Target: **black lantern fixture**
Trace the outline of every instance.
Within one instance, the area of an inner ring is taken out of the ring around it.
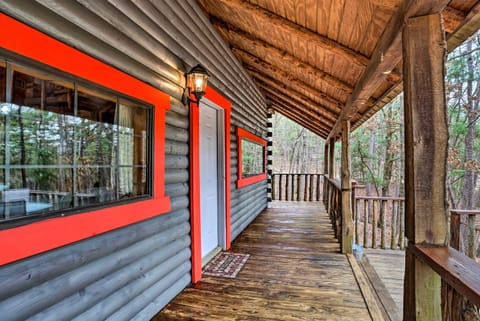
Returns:
[[[187,96],[187,101],[190,101],[189,97],[191,93],[195,96],[196,100],[192,102],[199,104],[200,99],[204,96],[207,84],[208,78],[209,76],[207,72],[202,66],[198,64],[185,74],[186,82],[186,89],[188,89]]]

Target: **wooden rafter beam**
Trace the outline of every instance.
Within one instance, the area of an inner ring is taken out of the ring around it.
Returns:
[[[327,37],[323,36],[297,24],[278,15],[257,5],[252,4],[247,1],[237,0],[215,0],[214,4],[222,3],[220,4],[240,12],[239,15],[244,17],[253,16],[266,28],[274,28],[292,36],[304,40],[344,59],[348,62],[360,66],[364,67],[368,64],[369,59],[361,54]],[[212,12],[213,10],[208,10],[211,15],[215,16]],[[235,22],[231,19],[229,19],[230,24]],[[230,17],[223,17],[224,19],[228,19]],[[209,1],[201,1],[205,2]]]
[[[465,17],[462,21],[462,23],[458,24],[454,34],[449,35],[447,41],[447,45],[449,52],[455,48],[476,31],[480,28],[480,3],[475,5]]]
[[[346,95],[348,95],[353,91],[353,87],[341,81],[310,65],[306,64],[296,63],[291,60],[292,66],[296,66],[295,71],[291,73],[297,77],[305,77],[305,75],[313,75],[317,79],[334,88],[341,91]],[[283,61],[282,56],[270,55],[267,51],[265,54],[265,60],[237,47],[233,47],[232,51],[240,60],[248,62],[249,61],[255,61],[258,63],[264,62],[274,66],[278,65],[278,61]]]
[[[272,101],[270,104],[274,110],[282,112],[282,114],[287,116],[298,124],[310,130],[316,134],[318,134],[326,138],[328,134],[328,130],[323,128],[323,127],[316,126],[311,122],[309,122],[302,118],[298,111],[290,109],[279,102]]]
[[[293,100],[281,93],[276,92],[267,86],[259,84],[258,86],[268,99],[278,101],[293,108],[302,112],[304,118],[308,120],[310,119],[314,119],[321,123],[325,125],[325,127],[330,129],[334,125],[333,121],[326,118],[321,114],[311,108],[305,106]]]
[[[317,95],[317,96],[333,105],[343,106],[344,102],[340,101],[324,92],[320,89],[312,86],[301,80],[290,73],[287,72],[278,67],[271,64],[265,61],[250,54],[246,53],[247,54],[241,56],[237,56],[244,64],[248,68],[256,70],[264,74],[268,74],[273,78],[283,83],[289,83],[293,86],[304,89],[307,91]]]
[[[388,73],[396,67],[402,59],[402,44],[401,37],[405,22],[410,17],[419,16],[441,11],[446,6],[450,0],[426,0],[422,1],[410,0],[404,0],[391,18],[378,42],[373,55],[367,67],[357,83],[354,90],[348,100],[345,107],[329,135],[327,139],[336,138],[341,130],[341,125],[344,120],[350,120],[357,112],[360,106],[365,105],[370,97],[386,78]]]
[[[297,67],[302,67],[323,73],[325,78],[331,78],[332,82],[329,84],[335,87],[339,87],[345,85],[349,92],[354,88],[334,75],[327,73],[312,65],[307,61],[301,59],[294,54],[293,50],[290,51],[279,48],[274,42],[267,42],[258,38],[258,37],[239,28],[215,17],[211,17],[211,21],[212,23],[228,41],[231,46],[238,48],[251,53],[250,48],[255,48],[256,51],[260,50],[265,53],[265,56],[274,57]],[[388,76],[388,81],[395,83],[399,81],[401,77],[399,73],[393,70]]]
[[[462,11],[453,8],[447,5],[442,12],[442,14],[444,21],[444,26],[446,33],[450,33],[456,30],[461,23],[466,17],[466,13]],[[398,0],[370,0],[370,2],[376,6],[381,7],[388,9],[393,10],[398,6]]]
[[[315,123],[317,126],[322,128],[328,134],[331,128],[332,127],[325,123],[325,120],[320,117],[319,116],[314,114],[307,118],[305,116],[305,112],[304,110],[299,108],[295,105],[291,105],[290,102],[284,100],[280,97],[270,96],[266,98],[270,101],[283,106],[285,108],[296,114],[301,120],[302,118],[302,124],[307,124],[310,122]]]
[[[328,130],[322,127],[318,126],[314,126],[312,122],[307,121],[298,114],[298,112],[293,111],[287,107],[278,102],[272,101],[270,103],[273,109],[278,112],[295,122],[301,126],[307,129],[325,139],[328,135]]]
[[[293,97],[289,95],[283,91],[272,88],[268,85],[259,80],[255,79],[254,80],[258,87],[259,87],[270,96],[274,96],[280,98],[285,101],[292,105],[296,106],[300,109],[305,111],[306,113],[317,116],[322,118],[329,127],[333,127],[334,123],[337,118],[336,116],[330,113],[315,105],[312,105],[309,101],[305,101],[297,97]]]
[[[246,68],[247,72],[254,78],[279,91],[288,93],[290,97],[294,98],[300,101],[305,101],[310,103],[313,105],[318,104],[319,107],[322,107],[329,111],[338,117],[341,111],[341,106],[337,104],[332,105],[320,99],[313,100],[307,96],[303,93],[297,90],[291,86],[287,82],[286,84],[278,82],[274,79],[268,76],[250,68]]]

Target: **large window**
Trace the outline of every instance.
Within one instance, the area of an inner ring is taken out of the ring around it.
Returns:
[[[0,62],[0,187],[1,193],[0,222],[57,213],[144,197],[152,196],[152,185],[148,178],[152,176],[151,155],[151,130],[152,107],[145,104],[93,85],[10,63]]]

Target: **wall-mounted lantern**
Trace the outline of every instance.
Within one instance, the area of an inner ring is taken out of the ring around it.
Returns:
[[[209,75],[207,71],[202,66],[198,64],[185,74],[186,82],[186,96],[188,102],[192,101],[198,105],[201,98],[204,96],[208,80]],[[190,100],[190,95],[192,94],[196,97],[196,101]]]

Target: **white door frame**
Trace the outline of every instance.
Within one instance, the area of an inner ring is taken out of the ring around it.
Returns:
[[[218,202],[217,206],[218,210],[218,244],[221,249],[226,250],[226,205],[225,180],[226,176],[225,165],[225,113],[223,109],[211,101],[205,98],[202,98],[199,108],[208,106],[216,111],[217,125],[217,188],[218,196],[217,198]],[[202,253],[202,257],[204,257],[209,253]],[[202,201],[201,196],[200,198],[200,204]],[[200,180],[202,174],[200,172]],[[204,223],[200,221],[200,225]]]

